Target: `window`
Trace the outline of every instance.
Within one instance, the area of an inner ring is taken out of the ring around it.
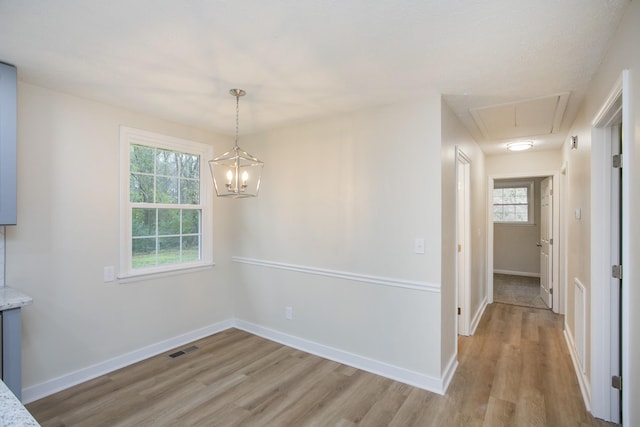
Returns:
[[[121,127],[121,256],[120,277],[138,276],[204,266],[212,264],[211,247],[211,194],[207,167],[203,167],[212,156],[212,148],[208,145],[129,128]]]
[[[533,224],[533,184],[531,181],[523,182],[502,182],[496,181],[494,186],[493,195],[493,220],[497,223],[528,224]]]

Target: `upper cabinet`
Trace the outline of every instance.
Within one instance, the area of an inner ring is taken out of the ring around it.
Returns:
[[[0,225],[16,225],[16,146],[17,124],[17,74],[15,66],[0,63]]]

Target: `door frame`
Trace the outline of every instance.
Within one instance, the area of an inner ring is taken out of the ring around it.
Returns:
[[[597,417],[612,421],[616,419],[616,409],[611,400],[611,370],[615,362],[612,358],[610,337],[615,327],[611,319],[615,309],[610,286],[611,277],[611,128],[620,117],[622,120],[622,135],[632,135],[629,101],[629,70],[624,70],[592,121],[591,134],[591,209],[592,213],[591,234],[591,332],[591,393],[589,397],[592,414]],[[628,286],[623,286],[621,292],[621,344],[620,349],[622,360],[621,370],[623,378],[627,372],[630,359],[628,344],[629,324],[629,308]],[[630,201],[630,161],[628,156],[622,155],[622,176],[621,195],[623,200]],[[629,229],[630,220],[629,203],[622,204],[621,215],[621,235],[625,236],[625,231]],[[630,238],[623,239],[620,254],[623,260],[630,260]],[[622,394],[623,416],[629,409],[628,388],[623,387]],[[629,138],[622,137],[622,153],[629,153]]]
[[[456,297],[457,307],[461,309],[461,314],[456,316],[457,322],[456,330],[459,335],[470,335],[470,321],[471,263],[471,179],[471,159],[456,145],[456,248],[455,271]],[[463,171],[463,183],[460,182],[460,172]],[[462,184],[462,196],[460,193],[460,184]],[[458,245],[462,247],[458,251]],[[460,279],[462,269],[462,281]]]
[[[487,285],[487,301],[489,304],[494,302],[493,298],[494,250],[494,237],[493,204],[492,196],[494,187],[494,180],[531,178],[542,177],[553,177],[553,204],[552,208],[553,222],[553,254],[552,258],[553,266],[553,299],[552,310],[556,313],[565,314],[565,309],[564,304],[566,292],[566,282],[560,272],[560,253],[565,243],[561,240],[560,225],[560,197],[562,190],[560,177],[561,171],[539,171],[537,172],[530,172],[503,174],[489,175],[487,185],[487,254],[487,275],[486,279]]]

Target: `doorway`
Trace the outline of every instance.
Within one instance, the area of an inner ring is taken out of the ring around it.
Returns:
[[[628,200],[628,167],[622,154],[629,143],[623,136],[630,133],[626,128],[630,122],[625,113],[624,94],[628,89],[629,80],[628,71],[624,72],[593,121],[592,140],[591,191],[592,195],[591,258],[592,271],[591,278],[591,348],[592,390],[591,397],[592,413],[599,418],[622,424],[623,402],[627,401],[624,396],[624,391],[614,386],[618,378],[622,378],[629,359],[625,349],[625,319],[629,319],[625,313],[626,291],[622,266],[629,249],[628,240],[624,238],[629,222],[628,209],[624,202]]]
[[[555,189],[549,192],[549,225],[550,235],[548,245],[548,281],[546,293],[549,297],[549,307],[556,313],[564,313],[563,303],[565,290],[560,281],[559,267],[560,219],[559,210],[560,190],[558,185],[560,173],[556,171],[543,171],[532,173],[488,176],[488,194],[493,196],[494,190],[504,184],[508,185],[535,180],[539,182],[548,177],[550,186],[555,185]],[[540,267],[533,269],[524,267],[523,271],[502,270],[496,266],[495,247],[495,238],[496,224],[494,220],[494,202],[493,197],[489,197],[487,208],[487,288],[488,303],[494,303],[494,272],[505,273],[514,276],[540,276]],[[540,248],[533,242],[533,250],[529,257],[540,257]],[[536,221],[529,221],[528,225],[522,225],[523,228]],[[534,198],[534,203],[540,203],[540,199],[536,202]],[[535,290],[539,292],[539,287]],[[531,187],[533,192],[533,183]]]
[[[553,243],[552,237],[553,227],[553,204],[552,200],[553,188],[553,177],[527,177],[515,179],[498,179],[494,180],[493,205],[494,233],[494,302],[544,309],[550,308],[552,303]]]
[[[458,334],[467,336],[471,334],[470,327],[471,255],[471,239],[470,235],[471,225],[471,196],[470,192],[471,176],[471,162],[468,156],[458,148],[456,148],[456,233],[457,243],[456,274]]]

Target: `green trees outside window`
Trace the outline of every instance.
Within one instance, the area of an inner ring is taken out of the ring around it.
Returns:
[[[136,144],[131,144],[130,149],[130,165],[129,200],[131,204],[132,268],[147,267],[201,260],[201,250],[202,210],[200,204],[200,155],[168,150]]]

